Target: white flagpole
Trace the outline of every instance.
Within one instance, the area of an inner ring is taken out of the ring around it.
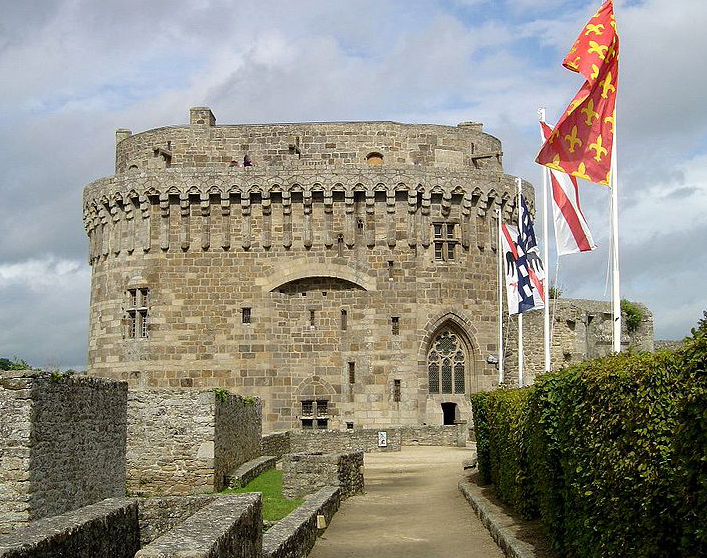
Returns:
[[[518,315],[518,381],[519,387],[523,387],[523,314],[519,312]],[[518,190],[517,197],[518,223],[519,235],[522,235],[522,226],[521,195],[522,181],[520,177],[516,177],[516,181]]]
[[[550,337],[549,291],[549,243],[548,210],[548,168],[542,165],[543,203],[543,233],[544,253],[543,262],[545,274],[544,286],[545,290],[544,323],[544,353],[545,371],[549,372],[551,368]],[[540,123],[545,123],[546,119],[546,112],[544,108],[538,109]],[[542,127],[540,133],[541,145],[544,144],[544,136]]]
[[[611,166],[611,185],[611,219],[612,241],[612,279],[613,333],[613,350],[617,353],[621,351],[621,334],[622,326],[621,322],[620,291],[619,258],[618,215],[618,184],[617,141],[616,108],[614,114],[614,131]]]
[[[498,237],[497,241],[498,271],[498,358],[499,384],[503,384],[505,380],[504,363],[503,330],[503,290],[505,286],[505,277],[503,273],[503,261],[504,245],[501,236],[502,232],[501,223],[501,213],[500,209],[496,209],[497,221],[497,233]]]

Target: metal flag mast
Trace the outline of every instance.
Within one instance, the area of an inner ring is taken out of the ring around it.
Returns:
[[[620,299],[619,251],[618,230],[618,207],[617,142],[616,109],[614,111],[614,128],[611,167],[611,178],[610,182],[611,196],[611,233],[612,241],[611,245],[612,253],[612,301],[613,323],[613,350],[617,353],[621,351],[621,337],[622,323]]]
[[[543,235],[544,251],[543,262],[545,273],[545,303],[543,312],[544,316],[544,360],[545,366],[544,370],[548,373],[551,369],[550,334],[549,295],[549,243],[548,220],[548,174],[549,170],[546,166],[541,166],[542,172],[543,196]],[[546,122],[546,112],[545,108],[538,108],[539,120],[542,124]],[[540,137],[542,145],[545,141],[541,125]]]
[[[503,291],[504,285],[503,264],[502,255],[504,251],[503,244],[501,236],[502,230],[501,213],[500,209],[495,209],[497,220],[497,233],[498,237],[497,241],[498,271],[498,358],[499,384],[503,384],[505,380],[504,363],[503,330]]]
[[[523,315],[521,311],[518,314],[518,383],[519,387],[523,387]],[[521,209],[522,205],[521,198],[522,181],[520,177],[516,177],[517,191],[517,209],[518,227],[519,235],[522,234],[522,213]]]

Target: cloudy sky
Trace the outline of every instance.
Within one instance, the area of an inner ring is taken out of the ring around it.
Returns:
[[[81,216],[81,188],[96,178],[112,174],[115,128],[138,130],[187,122],[189,106],[210,105],[220,123],[344,120],[385,120],[449,124],[475,119],[503,141],[505,170],[540,184],[540,168],[532,162],[538,147],[537,108],[545,105],[552,124],[581,85],[581,77],[562,68],[559,63],[600,0],[300,0],[296,2],[193,0],[22,0],[0,4],[0,347],[0,356],[18,356],[37,366],[85,367],[90,271]],[[682,338],[707,307],[707,258],[702,246],[707,236],[707,64],[704,43],[707,14],[706,0],[615,0],[622,52],[617,121],[619,149],[622,296],[646,303],[654,313],[656,338]],[[603,186],[582,185],[583,207],[601,248],[595,252],[561,258],[557,282],[567,297],[607,298],[608,192]]]

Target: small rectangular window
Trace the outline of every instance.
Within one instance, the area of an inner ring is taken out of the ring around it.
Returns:
[[[242,310],[242,323],[245,324],[250,324],[251,322],[251,308],[249,307],[244,307],[240,310]]]
[[[313,415],[313,401],[311,400],[306,400],[301,402],[301,416],[304,417],[312,417]]]
[[[393,401],[396,402],[400,402],[401,400],[401,380],[399,379],[394,379],[393,388]]]
[[[326,430],[328,427],[328,419],[321,419],[321,418],[317,420],[317,429],[321,429]]]
[[[347,310],[342,308],[341,313],[341,330],[346,332],[347,328]]]
[[[399,335],[400,331],[399,321],[399,317],[391,317],[391,321],[392,335]]]
[[[313,419],[302,419],[301,421],[302,425],[302,429],[313,429]]]
[[[348,422],[347,420],[346,425],[347,430],[353,430],[354,428],[354,423],[352,422]]]
[[[442,238],[442,224],[434,224],[434,238]]]
[[[134,308],[138,306],[137,295],[137,289],[131,289],[129,290],[130,302],[131,306]]]
[[[447,245],[447,258],[450,262],[451,261],[455,259],[455,247],[454,243],[449,242]]]
[[[447,237],[448,239],[452,239],[454,238],[454,234],[455,224],[447,224]]]
[[[434,245],[435,253],[435,260],[438,261],[442,261],[443,259],[443,243],[439,242],[435,242],[435,247]]]
[[[139,290],[140,297],[139,304],[142,307],[147,307],[149,304],[149,289],[145,288]]]
[[[348,362],[348,374],[349,384],[354,384],[355,382],[355,362]]]
[[[310,313],[310,317],[309,322],[310,320],[310,326],[313,327],[315,326],[315,310],[310,310],[309,313]]]
[[[317,403],[317,416],[319,417],[326,416],[328,413],[328,401],[324,400],[318,400]]]

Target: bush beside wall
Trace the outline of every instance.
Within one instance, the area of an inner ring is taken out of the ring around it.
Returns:
[[[491,477],[499,497],[526,517],[540,516],[554,547],[569,557],[670,556],[707,556],[707,373],[707,326],[702,326],[680,350],[632,355],[625,353],[585,362],[539,377],[534,386],[520,390],[501,390],[474,396],[473,401],[481,480]]]

